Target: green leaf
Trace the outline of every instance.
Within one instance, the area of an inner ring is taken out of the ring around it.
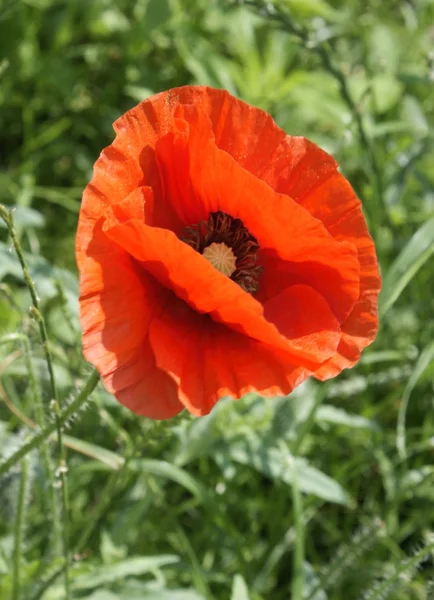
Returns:
[[[153,459],[140,459],[138,460],[133,460],[128,463],[128,468],[142,472],[146,472],[158,476],[166,478],[177,483],[185,488],[199,500],[203,503],[210,503],[211,497],[207,489],[193,477],[181,468],[167,462]]]
[[[389,350],[369,351],[362,356],[359,364],[370,365],[383,362],[399,362],[407,360],[413,360],[417,355],[417,349],[413,346],[404,350]]]
[[[141,102],[147,98],[153,95],[153,91],[150,89],[145,87],[134,85],[126,85],[125,88],[125,94],[127,95],[137,102]]]
[[[205,600],[204,596],[193,589],[189,588],[190,589],[164,589],[146,590],[136,596],[137,600]],[[125,600],[131,600],[131,592],[127,595],[121,597]]]
[[[323,0],[278,0],[277,4],[284,7],[288,8],[295,17],[303,18],[322,17],[331,20],[338,20],[340,17],[340,13]]]
[[[397,448],[401,458],[405,458],[406,454],[406,445],[405,426],[407,410],[411,394],[427,368],[434,360],[434,342],[431,342],[421,353],[413,368],[413,370],[405,389],[402,398],[398,416],[397,429]]]
[[[430,131],[430,125],[421,104],[415,96],[405,95],[403,102],[402,117],[411,127],[413,133],[417,138],[425,137]]]
[[[401,99],[403,87],[396,77],[390,74],[381,74],[374,77],[371,82],[374,107],[374,111],[379,114],[385,113],[395,106],[400,99]]]
[[[386,71],[390,73],[396,72],[399,66],[400,54],[402,50],[402,39],[388,26],[381,22],[374,25],[371,30],[370,38],[369,59],[375,72],[378,72],[379,64]]]
[[[379,427],[372,421],[359,415],[349,413],[343,409],[338,408],[331,405],[322,405],[317,409],[316,416],[316,420],[339,425],[343,425],[354,428],[370,429],[373,430]]]
[[[247,585],[243,577],[239,573],[234,577],[231,596],[231,600],[250,600],[250,598]]]
[[[205,600],[204,596],[200,594],[192,588],[178,589],[173,589],[162,587],[160,583],[156,582],[145,583],[141,584],[137,579],[131,582],[131,584],[119,587],[119,583],[115,593],[107,589],[101,588],[92,592],[91,594],[86,594],[86,600]],[[48,600],[55,600],[60,597],[61,592],[61,588],[56,588],[57,594],[52,597],[50,595]]]
[[[127,18],[117,7],[113,6],[112,8],[105,10],[101,13],[100,18],[99,27],[103,29],[103,34],[108,34],[119,31],[121,32],[130,30],[130,24]]]
[[[60,206],[74,213],[78,214],[80,207],[80,199],[82,192],[82,188],[67,188],[57,187],[35,186],[33,190],[33,194],[35,198],[40,198],[47,202]]]
[[[95,588],[99,586],[132,576],[136,576],[155,571],[165,566],[177,563],[179,561],[179,557],[175,555],[159,555],[161,556],[139,557],[132,557],[126,560],[107,566],[94,568],[91,573],[77,577],[73,582],[73,589],[78,590],[83,590]]]
[[[31,278],[34,280],[38,294],[43,301],[54,297],[59,294],[55,284],[56,279],[62,284],[69,309],[74,315],[78,315],[78,284],[77,279],[70,271],[53,266],[42,257],[25,253],[25,257],[27,262]],[[7,276],[11,276],[24,283],[24,278],[21,266],[15,253],[5,244],[0,241],[0,281]]]
[[[75,450],[80,453],[90,457],[108,466],[114,470],[118,470],[122,468],[125,463],[125,459],[117,454],[100,446],[87,442],[78,438],[66,435],[63,436],[64,443],[71,449]],[[57,435],[52,437],[57,439]]]
[[[71,127],[72,122],[69,117],[63,117],[56,121],[45,126],[41,127],[39,134],[32,137],[29,142],[26,148],[27,152],[34,152],[44,146],[51,144],[62,135]]]
[[[169,0],[148,0],[147,9],[144,18],[144,23],[148,32],[151,32],[166,23],[171,16],[171,8]]]
[[[291,485],[294,477],[294,470],[296,468],[297,484],[301,492],[314,495],[324,500],[343,505],[352,506],[353,502],[349,495],[340,484],[319,470],[309,465],[308,461],[303,458],[294,458],[286,447],[269,447],[262,445],[260,441],[253,439],[249,440],[245,439],[241,442],[234,442],[231,446],[219,451],[226,454],[228,458],[254,469],[273,480],[278,480]]]
[[[238,534],[227,516],[224,508],[216,501],[215,494],[187,472],[177,466],[164,461],[153,459],[139,459],[128,462],[128,468],[135,470],[141,473],[150,473],[154,475],[168,479],[180,485],[189,491],[205,508],[219,527],[228,531],[235,538]]]
[[[222,398],[213,409],[210,414],[189,423],[187,427],[180,431],[180,442],[175,461],[178,466],[182,466],[199,457],[209,454],[212,450],[213,445],[221,439],[221,433],[218,425],[221,417],[233,408],[233,401],[229,398]]]
[[[54,373],[58,387],[64,389],[70,387],[71,383],[71,376],[68,370],[62,365],[55,362],[53,366],[54,370]],[[24,359],[18,359],[8,366],[7,373],[8,375],[17,376],[28,378],[28,370]],[[49,380],[49,373],[45,359],[38,357],[33,359],[34,366],[41,380],[48,382]]]
[[[382,291],[380,295],[379,306],[379,310],[380,318],[382,318],[396,301],[411,280],[434,252],[434,217],[422,225],[409,241],[397,258],[387,273],[384,279]]]

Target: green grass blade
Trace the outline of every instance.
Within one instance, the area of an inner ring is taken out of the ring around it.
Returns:
[[[434,216],[419,228],[407,244],[395,261],[384,278],[383,287],[380,297],[379,304],[379,310],[380,318],[384,316],[397,300],[403,291],[419,270],[427,261],[434,252]]]
[[[434,359],[434,342],[432,342],[422,351],[414,367],[411,377],[410,377],[403,394],[398,416],[397,429],[397,434],[396,443],[399,454],[402,459],[406,457],[406,440],[405,427],[407,410],[411,394],[425,371]]]
[[[231,595],[231,600],[250,600],[250,598],[247,585],[243,577],[239,573],[234,577]]]
[[[93,589],[99,586],[119,580],[123,580],[127,577],[136,576],[150,572],[154,572],[164,566],[174,564],[180,560],[176,555],[158,555],[160,556],[138,557],[131,557],[127,560],[93,569],[91,573],[78,577],[73,581],[73,590],[80,590]]]

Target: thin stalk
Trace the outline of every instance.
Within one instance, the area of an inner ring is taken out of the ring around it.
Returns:
[[[35,285],[31,277],[15,227],[13,217],[13,212],[8,210],[2,205],[0,205],[0,216],[7,225],[15,250],[23,272],[25,282],[31,296],[33,306],[31,309],[31,313],[37,321],[40,331],[40,335],[49,373],[52,396],[53,399],[57,399],[57,392],[54,374],[53,364],[48,342],[48,338],[45,321],[40,311],[40,302]]]
[[[125,487],[125,482],[129,482],[132,473],[126,473],[126,468],[129,458],[127,457],[126,461],[121,470],[112,474],[105,486],[101,491],[101,500],[92,514],[91,518],[88,525],[84,530],[77,543],[74,549],[74,555],[81,553],[103,517],[116,497],[117,492]],[[66,566],[65,563],[58,567],[55,571],[50,574],[48,578],[42,581],[35,593],[31,596],[29,600],[39,600],[45,592],[65,570]],[[72,561],[70,557],[70,565]]]
[[[112,469],[117,470],[124,465],[124,459],[115,454],[114,455],[119,461],[117,465],[108,462],[98,455],[98,452],[94,453],[91,448],[83,447],[79,440],[65,435],[64,440],[65,447],[101,462],[105,465],[109,465]],[[6,394],[6,393],[0,382],[0,400],[2,400],[11,413],[15,415],[20,421],[32,430],[39,430],[38,425],[30,419],[19,409],[13,404]],[[48,441],[53,442],[57,442],[57,436],[53,434],[49,436]],[[45,505],[49,505],[48,501]]]
[[[0,465],[0,475],[6,472],[31,451],[39,446],[47,440],[52,433],[56,431],[57,423],[49,423],[41,432],[37,434],[3,462]],[[97,371],[92,372],[84,387],[74,400],[70,404],[60,411],[58,419],[61,426],[84,405],[88,398],[95,388],[99,380],[99,375]]]
[[[55,474],[59,476],[60,483],[63,513],[62,515],[63,519],[62,540],[63,538],[63,552],[65,564],[68,565],[69,559],[69,504],[68,500],[66,455],[62,435],[62,426],[60,420],[61,413],[59,404],[56,399],[53,405],[55,416],[55,422],[57,433],[59,464]],[[66,600],[69,600],[70,596],[70,585],[69,570],[67,566],[64,573],[64,581],[66,597]]]
[[[189,560],[192,568],[192,578],[197,588],[203,596],[209,600],[213,600],[215,598],[210,588],[204,575],[203,570],[198,557],[188,537],[176,516],[173,517],[174,523],[174,536],[180,548]]]
[[[293,471],[292,490],[293,512],[295,532],[295,542],[293,554],[293,576],[291,588],[291,596],[292,600],[303,600],[304,594],[304,558],[305,554],[304,533],[303,505],[302,498],[297,479],[297,467],[294,460]]]
[[[51,389],[51,396],[53,405],[58,441],[58,449],[60,462],[57,471],[60,480],[62,504],[62,515],[63,525],[62,530],[63,552],[66,564],[68,563],[69,549],[69,518],[67,485],[66,474],[67,470],[66,465],[66,458],[62,435],[62,427],[59,420],[60,410],[60,403],[55,380],[53,364],[45,321],[40,309],[40,302],[35,285],[31,277],[23,251],[15,228],[13,216],[13,211],[8,211],[5,206],[0,205],[0,215],[7,225],[15,250],[22,268],[24,279],[32,300],[32,305],[30,312],[37,322],[39,326],[41,341],[48,369]],[[66,600],[70,599],[69,569],[66,569],[64,581],[66,596]]]
[[[12,600],[19,600],[20,594],[20,586],[21,560],[23,537],[23,531],[25,511],[26,494],[29,464],[28,458],[27,458],[21,462],[21,473],[19,491],[18,502],[16,511],[14,541],[14,556],[13,565],[12,588]]]
[[[41,448],[43,463],[47,481],[47,485],[45,491],[47,506],[51,507],[51,512],[53,520],[53,537],[55,546],[54,549],[56,556],[60,551],[62,532],[60,517],[60,509],[55,488],[55,477],[49,450],[47,445],[43,444]],[[0,338],[0,343],[19,341],[22,343],[27,370],[29,376],[30,388],[32,392],[33,403],[35,407],[35,415],[37,424],[40,430],[44,429],[46,425],[46,421],[40,388],[36,376],[31,356],[31,349],[29,340],[25,334],[14,333]],[[26,418],[26,425],[34,426],[34,423],[29,423]]]

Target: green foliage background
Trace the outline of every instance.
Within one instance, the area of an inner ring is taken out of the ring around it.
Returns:
[[[325,384],[308,382],[287,398],[266,401],[251,395],[237,403],[225,398],[208,417],[196,421],[185,414],[167,423],[150,422],[125,411],[99,385],[82,411],[73,413],[63,437],[67,450],[67,472],[62,474],[55,434],[0,476],[0,599],[65,599],[63,543],[68,532],[70,597],[79,599],[262,600],[428,600],[433,598],[434,432],[433,396],[434,340],[434,167],[432,120],[434,108],[434,5],[432,0],[288,0],[231,2],[224,0],[0,0],[0,202],[15,209],[16,231],[37,288],[46,321],[60,401],[67,407],[90,375],[81,355],[77,311],[77,281],[73,247],[81,194],[100,151],[113,137],[111,123],[123,112],[152,93],[190,83],[223,87],[248,102],[269,111],[288,133],[307,136],[335,156],[361,198],[378,253],[383,275],[380,334],[356,368]],[[6,225],[0,231],[0,451],[4,461],[31,438],[33,429],[54,419],[47,367],[34,313],[29,313],[30,297]],[[67,482],[69,519],[63,514],[58,489]],[[44,407],[38,418],[36,397],[40,393]]]

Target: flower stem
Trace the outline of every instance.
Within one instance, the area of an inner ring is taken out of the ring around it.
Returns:
[[[21,559],[23,536],[23,529],[25,510],[26,494],[29,464],[28,456],[21,462],[21,473],[19,491],[18,502],[16,512],[15,524],[14,541],[13,579],[12,584],[12,600],[19,600],[20,594],[20,581]]]
[[[40,302],[35,285],[31,277],[25,257],[15,228],[13,216],[13,211],[8,211],[5,206],[0,205],[0,215],[7,225],[17,256],[22,268],[25,282],[30,294],[32,302],[30,313],[38,323],[42,345],[48,369],[51,389],[51,395],[54,411],[58,442],[59,464],[58,472],[61,489],[62,507],[62,515],[63,525],[62,529],[63,551],[65,561],[68,562],[69,550],[69,523],[68,500],[66,474],[66,459],[62,435],[62,428],[59,420],[60,408],[60,403],[55,380],[53,364],[49,343],[45,320],[40,309]],[[66,568],[65,575],[65,584],[66,600],[70,599],[69,572]]]
[[[131,457],[127,456],[124,465],[121,469],[112,474],[105,486],[101,491],[100,496],[101,499],[94,511],[88,525],[83,531],[74,549],[74,555],[82,552],[91,536],[99,525],[101,519],[110,506],[116,496],[116,492],[119,492],[130,480],[132,474],[127,472],[127,468],[128,462]],[[46,591],[64,571],[67,565],[64,562],[53,572],[48,577],[43,579],[34,593],[29,600],[40,600]]]
[[[50,506],[53,522],[53,526],[54,554],[59,554],[61,545],[62,535],[62,531],[60,517],[60,508],[55,488],[55,480],[53,467],[48,446],[43,443],[41,449],[44,468],[47,481],[45,488],[45,493],[47,506]],[[36,376],[31,355],[31,348],[29,340],[25,334],[19,333],[13,333],[0,338],[0,345],[4,343],[17,341],[22,343],[32,396],[32,403],[35,408],[35,415],[37,424],[42,431],[46,425],[46,421],[40,388]],[[26,423],[34,426],[35,424],[26,420]]]
[[[292,493],[294,523],[296,532],[293,556],[293,561],[291,595],[292,600],[303,600],[304,596],[304,557],[305,553],[304,542],[304,530],[303,509],[302,498],[297,479],[297,465],[294,459],[293,468]]]
[[[0,463],[0,475],[6,472],[31,451],[44,443],[51,434],[56,431],[57,423],[49,423],[45,428],[17,450],[15,453],[10,456],[2,463]],[[74,400],[70,404],[60,411],[58,419],[61,426],[75,413],[81,408],[95,388],[99,380],[99,376],[98,372],[94,370],[91,374],[84,387]]]
[[[38,323],[40,331],[40,335],[49,373],[52,398],[57,399],[57,392],[54,374],[53,364],[48,342],[48,338],[45,321],[40,311],[40,302],[35,285],[31,277],[23,251],[15,228],[13,216],[13,211],[9,211],[5,206],[0,205],[0,217],[3,219],[7,226],[19,261],[22,268],[24,279],[32,300],[31,315],[35,318]]]

